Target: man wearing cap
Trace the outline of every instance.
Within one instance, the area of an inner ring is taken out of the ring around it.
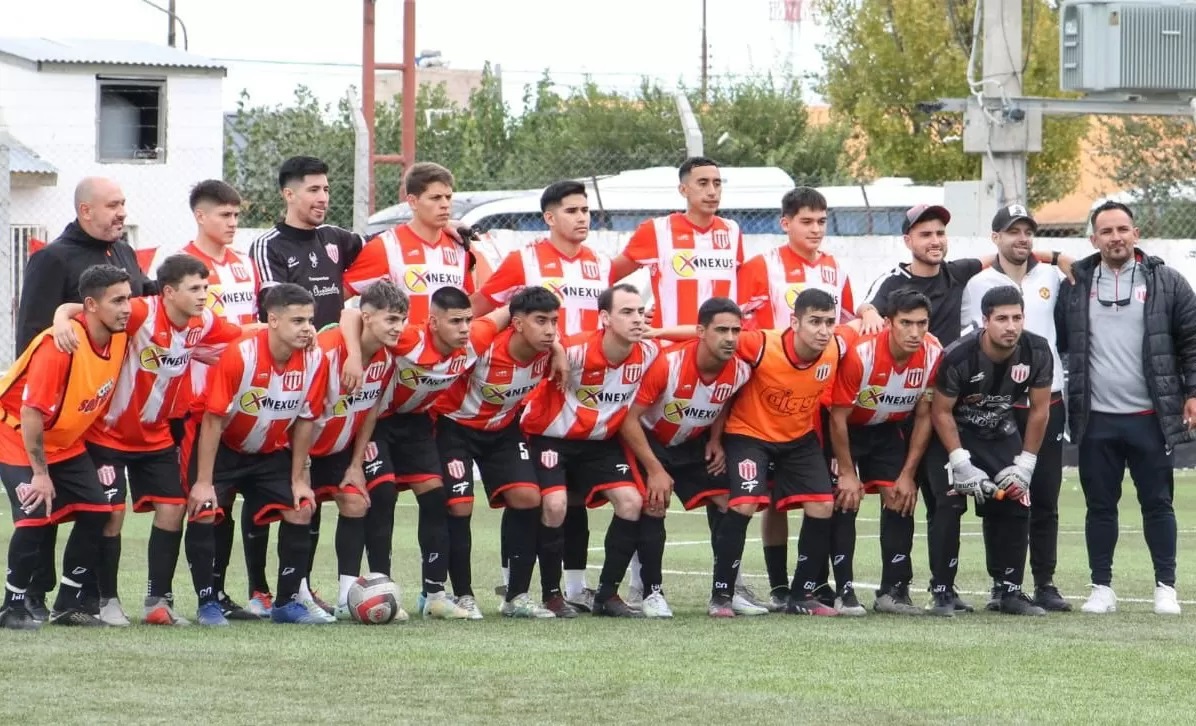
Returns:
[[[1038,226],[1025,206],[1015,204],[999,209],[992,221],[992,239],[997,248],[997,256],[993,264],[975,275],[965,286],[962,300],[961,325],[965,331],[984,326],[980,301],[991,288],[1013,285],[1020,288],[1024,303],[1024,329],[1043,337],[1050,343],[1054,361],[1048,424],[1038,453],[1030,488],[1030,515],[1029,546],[1031,571],[1034,579],[1034,603],[1048,611],[1070,611],[1071,607],[1052,582],[1057,560],[1058,504],[1062,475],[1063,436],[1066,414],[1063,402],[1063,370],[1056,344],[1055,309],[1063,276],[1057,267],[1040,263],[1032,254],[1032,242]],[[999,610],[1003,576],[990,560],[988,568],[994,584],[987,610]],[[1014,412],[1020,435],[1025,438],[1029,409],[1028,401],[1015,402]]]

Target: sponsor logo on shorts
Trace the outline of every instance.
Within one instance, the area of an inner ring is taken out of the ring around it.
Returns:
[[[540,462],[543,467],[550,469],[556,467],[559,461],[559,454],[554,450],[548,449],[542,451],[540,455]]]
[[[758,472],[756,461],[749,459],[744,459],[739,462],[737,467],[740,478],[744,480],[752,480],[756,479]]]
[[[618,464],[614,466],[619,473],[619,474],[623,475],[627,475],[630,471],[629,465],[625,464]]]
[[[1011,379],[1016,383],[1023,383],[1028,379],[1030,371],[1029,365],[1025,364],[1018,364],[1011,367],[1010,372]]]
[[[451,478],[456,479],[462,479],[465,475],[465,467],[463,461],[454,458],[447,463],[446,468]]]

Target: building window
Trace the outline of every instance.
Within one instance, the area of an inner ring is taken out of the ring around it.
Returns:
[[[163,163],[165,159],[165,80],[128,79],[99,77],[98,84],[97,151],[99,162],[128,163]]]

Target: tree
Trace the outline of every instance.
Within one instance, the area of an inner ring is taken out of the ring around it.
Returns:
[[[818,8],[832,38],[821,50],[826,70],[819,87],[837,117],[850,121],[860,133],[857,162],[879,174],[907,176],[924,183],[980,178],[981,157],[962,150],[963,119],[961,114],[923,113],[917,104],[943,97],[969,96],[966,72],[972,45],[971,31],[976,9],[976,0],[946,0],[946,14],[941,0],[818,0]],[[1028,157],[1028,201],[1034,205],[1060,198],[1074,188],[1079,172],[1078,143],[1088,128],[1086,119],[1045,118],[1043,151]],[[1028,49],[1023,55],[1023,88],[1026,95],[1058,96],[1058,17],[1047,0],[1016,0],[1025,4],[1023,38]],[[980,74],[980,51],[977,47],[976,74]]]
[[[1152,117],[1122,117],[1104,121],[1106,143],[1101,145],[1100,163],[1120,189],[1132,192],[1135,218],[1145,237],[1188,238],[1196,237],[1196,130],[1190,118]]]

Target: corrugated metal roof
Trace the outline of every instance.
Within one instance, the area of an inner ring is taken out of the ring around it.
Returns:
[[[0,56],[6,55],[41,64],[86,64],[146,66],[224,70],[225,66],[209,58],[167,46],[135,41],[96,39],[63,39],[0,37]]]
[[[57,175],[58,170],[53,165],[42,159],[31,149],[9,136],[8,140],[10,173],[45,174]]]

